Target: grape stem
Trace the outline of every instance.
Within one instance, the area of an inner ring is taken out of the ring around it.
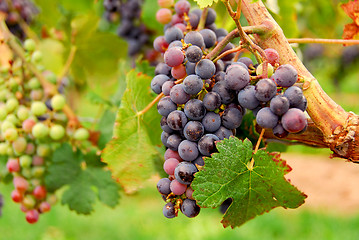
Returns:
[[[254,150],[253,155],[256,154],[259,148],[261,142],[263,138],[265,131],[265,130],[266,129],[262,128],[260,135],[258,139]],[[249,169],[252,170],[254,165],[254,158],[252,157],[249,165]]]
[[[289,43],[309,43],[328,44],[341,44],[354,45],[359,44],[359,40],[340,39],[328,39],[310,38],[289,38],[291,39],[287,39]]]
[[[75,55],[77,51],[77,47],[73,45],[72,44],[69,55],[63,68],[60,74],[57,79],[57,85],[58,87],[61,83],[62,79],[66,76],[70,69],[72,63],[74,59]]]
[[[212,61],[215,63],[220,59],[232,53],[239,52],[244,49],[243,48],[241,45],[237,47],[226,51],[221,54]]]
[[[206,20],[208,13],[208,9],[207,7],[203,9],[200,20],[198,24],[197,31],[199,31],[203,29],[204,29]]]

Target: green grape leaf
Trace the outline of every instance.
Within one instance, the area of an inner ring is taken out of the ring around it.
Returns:
[[[284,33],[288,38],[293,37],[298,37],[299,29],[298,31],[297,20],[297,14],[296,5],[298,4],[298,0],[291,1],[283,0],[279,0],[278,2],[279,12],[278,19],[276,19],[278,23],[282,28]]]
[[[223,217],[222,223],[224,227],[230,226],[233,228],[242,225],[247,221],[272,209],[281,206],[284,208],[296,208],[303,204],[306,195],[288,182],[284,177],[291,169],[278,155],[274,156],[262,150],[254,154],[252,143],[247,139],[242,141],[234,137],[216,143],[219,152],[212,154],[211,158],[206,158],[204,169],[197,173],[191,187],[195,190],[193,195],[197,202],[202,207],[217,207],[228,198],[232,198],[233,201]],[[254,165],[251,165],[252,156],[254,160]]]
[[[213,3],[217,3],[219,1],[217,0],[195,0],[196,4],[197,3],[200,8],[202,8],[209,7],[213,5]]]
[[[98,141],[98,145],[100,149],[103,149],[107,143],[111,140],[113,133],[113,126],[116,118],[116,114],[113,112],[109,110],[106,110],[103,114],[98,123],[98,131],[100,131],[100,137]]]
[[[67,184],[71,183],[81,171],[80,163],[78,158],[79,156],[75,154],[69,144],[65,143],[54,152],[52,157],[52,161],[51,165],[47,169],[45,177],[45,183],[49,191],[54,191]]]
[[[117,114],[113,132],[113,138],[106,146],[102,155],[102,160],[108,164],[108,166],[112,171],[114,176],[122,186],[127,193],[131,193],[135,191],[140,187],[144,180],[148,179],[151,175],[154,169],[153,162],[153,158],[158,152],[154,145],[161,145],[160,137],[162,129],[154,127],[159,124],[161,117],[158,113],[155,105],[144,114],[138,116],[137,113],[146,107],[153,99],[153,95],[150,89],[150,83],[152,78],[144,74],[132,70],[127,75],[127,87],[121,100],[121,104]]]

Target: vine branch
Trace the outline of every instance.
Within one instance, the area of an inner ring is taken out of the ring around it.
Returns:
[[[359,44],[359,40],[338,39],[328,39],[310,38],[289,38],[291,39],[287,39],[289,43],[309,43],[328,44],[341,44],[354,45]]]

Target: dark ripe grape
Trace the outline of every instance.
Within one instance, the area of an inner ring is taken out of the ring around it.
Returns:
[[[282,124],[278,123],[277,126],[275,126],[272,130],[273,133],[276,137],[281,138],[287,137],[289,133],[283,128]]]
[[[228,35],[228,31],[226,29],[222,28],[218,28],[214,30],[214,31],[216,35],[217,39],[221,37],[224,37]]]
[[[193,11],[189,13],[189,20],[190,24],[192,27],[192,29],[196,29],[198,26],[200,18],[197,14],[193,13]]]
[[[177,109],[177,105],[169,98],[171,97],[165,97],[160,100],[159,101],[157,105],[157,109],[160,115],[167,117],[171,112],[176,110]]]
[[[202,59],[196,64],[195,71],[196,74],[203,79],[209,79],[215,74],[216,70],[215,64],[210,60],[208,59]]]
[[[301,131],[306,128],[307,124],[307,119],[304,113],[304,112],[299,109],[295,108],[291,108],[282,116],[281,123],[284,129],[290,133],[297,133]]]
[[[169,158],[171,159],[167,159],[164,163],[163,168],[164,170],[167,174],[172,175],[174,174],[175,169],[179,163],[179,161],[178,160],[174,158]],[[168,189],[170,192],[169,186],[170,188],[170,183],[168,183]],[[160,192],[163,194],[165,193]]]
[[[167,123],[170,128],[174,130],[181,130],[185,126],[187,122],[187,118],[184,112],[177,110],[176,110],[172,112],[167,116]]]
[[[220,95],[216,92],[209,92],[204,96],[203,101],[203,103],[206,109],[213,111],[221,106],[221,99]]]
[[[171,75],[176,79],[180,79],[184,78],[187,74],[186,73],[186,69],[184,65],[180,64],[181,65],[176,66],[171,69]]]
[[[217,40],[217,38],[215,32],[209,29],[203,29],[198,32],[202,35],[202,36],[204,40],[205,46],[206,48],[210,48],[215,45],[215,44]]]
[[[177,134],[173,134],[169,136],[168,136],[167,140],[166,144],[167,142],[167,147],[172,150],[175,151],[177,151],[179,145],[182,140],[181,136]]]
[[[199,32],[193,31],[189,32],[188,32],[184,38],[184,41],[185,43],[195,45],[201,48],[203,48],[205,46],[203,37],[202,36]]]
[[[156,13],[156,19],[159,23],[164,24],[170,23],[172,19],[172,13],[170,9],[166,8],[163,8],[159,9]]]
[[[196,95],[201,91],[203,87],[203,83],[202,79],[198,76],[194,74],[193,74],[186,77],[183,82],[183,90],[187,93],[192,95]]]
[[[182,161],[182,160],[179,155],[177,151],[174,151],[170,149],[167,149],[164,155],[164,159],[166,160],[170,158],[175,158],[180,161]]]
[[[175,12],[180,16],[184,15],[186,13],[187,15],[189,11],[191,6],[189,2],[186,0],[179,0],[175,5]]]
[[[181,49],[176,47],[171,48],[167,49],[164,55],[164,61],[168,66],[173,67],[177,66],[181,64],[183,64],[182,63],[184,59],[184,54],[183,54]]]
[[[215,64],[216,69],[216,73],[223,71],[224,71],[225,66],[223,61],[219,59]]]
[[[162,91],[162,85],[167,81],[171,79],[166,75],[162,74],[159,74],[154,77],[151,82],[151,88],[156,94],[160,94]]]
[[[307,106],[307,100],[305,96],[303,96],[302,99],[302,101],[296,103],[291,105],[292,108],[297,108],[303,111],[304,112],[306,110]]]
[[[204,128],[201,122],[195,121],[189,121],[185,126],[183,132],[184,135],[187,140],[192,141],[197,141],[203,136],[204,132]]]
[[[183,47],[183,45],[181,41],[178,40],[174,40],[176,41],[172,41],[169,45],[168,48],[177,47],[182,49]]]
[[[217,151],[215,143],[215,141],[218,141],[219,139],[220,138],[213,134],[206,134],[199,140],[198,145],[199,152],[205,156],[211,156],[212,153]]]
[[[186,192],[185,193],[187,198],[193,200],[194,200],[192,195],[193,195],[194,190],[189,186],[186,190]]]
[[[181,212],[186,216],[190,218],[196,217],[199,213],[200,211],[200,207],[197,205],[195,200],[187,199],[185,199],[182,204],[181,207]]]
[[[220,54],[224,53],[224,52],[232,49],[235,48],[234,44],[233,44],[229,42],[223,49],[220,53]],[[235,53],[231,53],[223,57],[222,58],[223,61],[229,61],[233,59],[235,55]]]
[[[165,147],[168,147],[167,142],[167,140],[170,135],[170,134],[164,131],[161,133],[161,141]]]
[[[164,53],[167,49],[169,45],[166,41],[164,36],[160,36],[158,37],[154,40],[153,45],[154,49],[159,52]]]
[[[163,83],[162,87],[162,91],[165,96],[169,96],[170,94],[170,92],[173,86],[175,86],[175,82],[173,81],[167,81]]]
[[[228,88],[233,90],[238,91],[242,89],[250,83],[250,76],[248,72],[247,68],[243,68],[242,66],[238,65],[234,65],[234,66],[229,68],[226,73],[225,80],[228,87]]]
[[[171,181],[170,188],[173,194],[178,195],[183,195],[181,194],[185,193],[186,189],[187,189],[187,185],[181,183],[175,179]]]
[[[172,202],[169,202],[164,206],[163,211],[163,215],[167,218],[172,218],[176,217],[176,213],[175,206]]]
[[[282,95],[278,95],[274,97],[273,97],[271,101],[270,102],[270,108],[272,112],[279,116],[283,115],[286,111],[287,112],[290,106],[289,100],[284,96]]]
[[[284,96],[288,98],[291,107],[293,106],[300,105],[300,104],[303,100],[303,94],[302,89],[296,86],[291,86],[284,92]]]
[[[260,102],[258,100],[255,96],[255,87],[252,85],[248,85],[250,86],[247,86],[238,93],[238,101],[241,106],[248,109],[252,110],[259,106]]]
[[[180,162],[175,169],[174,174],[175,177],[177,181],[183,184],[190,185],[194,178],[194,174],[198,171],[196,167],[193,163],[187,162]]]
[[[193,161],[192,162],[196,167],[197,165],[200,166],[204,166],[205,164],[204,160],[204,156],[201,155],[199,156]]]
[[[180,28],[182,31],[182,32],[186,32],[186,25],[182,23],[178,23],[173,26]]]
[[[159,180],[157,184],[157,188],[159,192],[159,193],[167,195],[167,194],[171,193],[170,186],[171,181],[167,178],[163,178]]]
[[[298,78],[298,74],[296,70],[292,65],[288,64],[284,64],[284,65],[279,66],[274,73],[274,74],[272,77],[279,87],[289,87],[293,85],[297,80]]]
[[[181,29],[177,27],[169,27],[165,32],[164,36],[167,43],[170,43],[176,40],[180,40],[183,39],[184,35]]]
[[[229,129],[233,129],[237,128],[241,125],[242,119],[243,118],[242,113],[239,109],[233,107],[231,108],[226,108],[222,115],[222,125],[227,128]]]
[[[173,134],[173,130],[167,125],[167,118],[163,116],[161,119],[160,123],[161,127],[162,130],[166,132],[171,134],[172,132]]]
[[[228,129],[223,126],[221,126],[214,134],[221,140],[225,139],[226,138],[230,138],[228,137],[233,136],[233,132],[232,131]]]
[[[196,15],[197,15],[198,19],[199,17],[199,20],[202,14],[202,10],[197,8],[190,11],[192,12],[189,13],[192,13]]]
[[[208,26],[209,26],[215,22],[216,18],[216,11],[214,9],[210,8],[208,8],[208,9],[205,25]]]
[[[260,101],[266,102],[273,98],[276,94],[277,92],[277,88],[274,82],[270,79],[263,79],[259,81],[258,81],[255,87],[255,94],[256,98]]]
[[[187,62],[186,65],[186,69],[187,75],[195,74],[195,69],[196,63]]]
[[[186,116],[192,120],[200,120],[204,117],[206,113],[206,109],[202,101],[198,99],[191,99],[185,104],[184,108],[184,112]]]
[[[195,63],[201,60],[203,55],[203,53],[201,49],[197,46],[193,45],[189,47],[188,47],[185,54],[188,61],[190,62]]]
[[[227,85],[225,81],[219,81],[213,86],[212,91],[217,93],[219,94],[221,98],[221,102],[224,104],[228,104],[232,102],[235,98],[236,97],[235,92],[235,91],[228,89]]]
[[[214,132],[218,130],[221,125],[221,119],[220,115],[213,112],[207,112],[207,113],[202,120],[202,125],[203,123],[204,129],[208,132]]]
[[[211,30],[214,31],[218,28],[217,27],[215,23],[209,25],[207,25],[206,28]]]
[[[178,152],[181,158],[186,161],[191,161],[195,160],[198,156],[199,155],[197,143],[189,141],[190,140],[183,140],[180,144],[178,148]]]
[[[161,74],[166,75],[170,77],[171,77],[171,67],[164,63],[160,63],[156,66],[155,71],[155,75],[157,75]]]
[[[246,69],[248,70],[248,68],[244,63],[240,62],[232,62],[231,65],[228,66],[226,70],[227,72],[231,66],[232,67],[233,67],[237,65],[241,66]]]
[[[263,128],[274,128],[277,124],[279,119],[277,115],[276,115],[271,111],[269,107],[265,107],[258,111],[256,118],[257,124]]]
[[[249,68],[254,65],[252,60],[250,58],[246,57],[243,57],[239,58],[237,62],[240,62],[246,65],[247,67],[248,68]]]
[[[188,94],[184,91],[183,84],[179,84],[174,86],[173,86],[171,90],[170,91],[170,97],[173,102],[177,104],[185,104],[190,98],[190,94]]]
[[[218,71],[214,77],[214,79],[216,83],[220,81],[224,81],[225,77],[225,75],[226,75],[224,71],[219,71],[219,73]]]
[[[279,64],[279,54],[275,49],[271,48],[268,48],[263,51],[265,52],[268,62],[273,66],[275,66],[275,64]]]
[[[225,214],[227,210],[230,206],[233,200],[230,198],[226,199],[220,206],[220,209],[219,209],[222,214]]]
[[[179,23],[183,23],[183,16],[179,16],[178,14],[174,14],[172,17],[171,24],[172,25],[178,24]]]

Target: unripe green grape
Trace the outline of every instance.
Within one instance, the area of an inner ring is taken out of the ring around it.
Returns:
[[[24,49],[30,52],[34,51],[36,47],[36,44],[34,40],[30,39],[26,39],[24,43]]]
[[[9,115],[5,118],[5,122],[6,121],[13,123],[14,125],[18,125],[20,122],[18,118],[13,114],[7,114]]]
[[[1,143],[0,144],[0,155],[7,155],[8,151],[8,149],[11,147],[7,144],[9,143],[3,143],[5,142]]]
[[[20,156],[19,160],[20,162],[20,166],[23,168],[29,168],[31,166],[32,162],[32,157],[31,157],[28,155],[22,155],[24,156]]]
[[[39,63],[42,59],[43,56],[41,52],[37,50],[38,51],[34,51],[31,56],[31,61],[34,63]]]
[[[3,131],[3,135],[4,139],[11,142],[17,139],[18,138],[18,134],[17,130],[13,128],[11,128],[7,129],[4,133]]]
[[[51,153],[51,149],[49,145],[45,144],[41,144],[37,146],[36,152],[38,156],[42,157],[46,157],[50,155]]]
[[[7,100],[6,103],[6,109],[8,113],[11,112],[12,112],[18,107],[19,103],[17,99],[15,98],[11,98]]]
[[[36,116],[40,116],[46,113],[47,108],[45,104],[45,103],[38,101],[36,101],[31,104],[31,112]]]
[[[63,138],[65,134],[65,130],[63,126],[56,124],[57,125],[53,125],[50,129],[50,137],[54,140],[59,140]]]
[[[34,101],[41,101],[44,95],[44,93],[42,89],[34,89],[36,90],[32,90],[30,93],[30,98]]]
[[[36,178],[41,178],[43,175],[45,171],[45,168],[41,166],[35,166],[37,167],[33,167],[32,170],[32,176]]]
[[[6,117],[8,113],[6,108],[5,105],[1,105],[0,108],[0,121],[4,120]]]
[[[57,79],[56,75],[52,72],[51,71],[47,71],[45,72],[44,73],[45,77],[50,83],[57,84]]]
[[[54,110],[59,111],[57,110],[62,110],[66,103],[66,100],[64,96],[60,94],[56,94],[58,95],[53,96],[51,100],[51,105]]]
[[[26,120],[29,116],[29,109],[23,106],[20,106],[17,111],[17,117],[18,117],[20,121],[22,121]]]
[[[7,82],[8,86],[11,90],[15,90],[18,86],[19,84],[15,78],[10,78]]]
[[[87,129],[83,128],[80,128],[76,130],[73,136],[75,138],[73,139],[80,140],[87,140],[89,137],[89,133]]]
[[[25,138],[23,137],[18,137],[12,144],[13,149],[15,153],[19,154],[23,153],[26,149],[27,145],[27,142]]]
[[[23,205],[28,209],[33,209],[36,203],[36,202],[35,198],[31,195],[26,195],[23,200]]]
[[[33,126],[32,130],[32,134],[35,138],[39,139],[44,138],[48,136],[49,131],[48,127],[44,124],[40,122],[41,123],[37,123]]]
[[[29,179],[32,178],[32,173],[31,168],[22,168],[21,173],[24,177]]]
[[[267,64],[268,68],[267,66],[268,78],[270,78],[273,74],[274,70],[272,65],[268,63]],[[262,74],[263,72],[263,63],[261,63],[261,64],[257,66],[256,71],[256,75],[258,76]]]
[[[8,129],[10,128],[14,128],[15,130],[15,126],[14,123],[5,120],[5,121],[2,122],[1,127],[1,131],[4,132]]]
[[[40,82],[37,78],[33,77],[35,78],[31,78],[28,83],[28,87],[31,89],[37,89],[41,87],[41,83]]]
[[[7,99],[8,91],[9,93],[8,89],[4,89],[0,90],[0,101],[5,101]]]

